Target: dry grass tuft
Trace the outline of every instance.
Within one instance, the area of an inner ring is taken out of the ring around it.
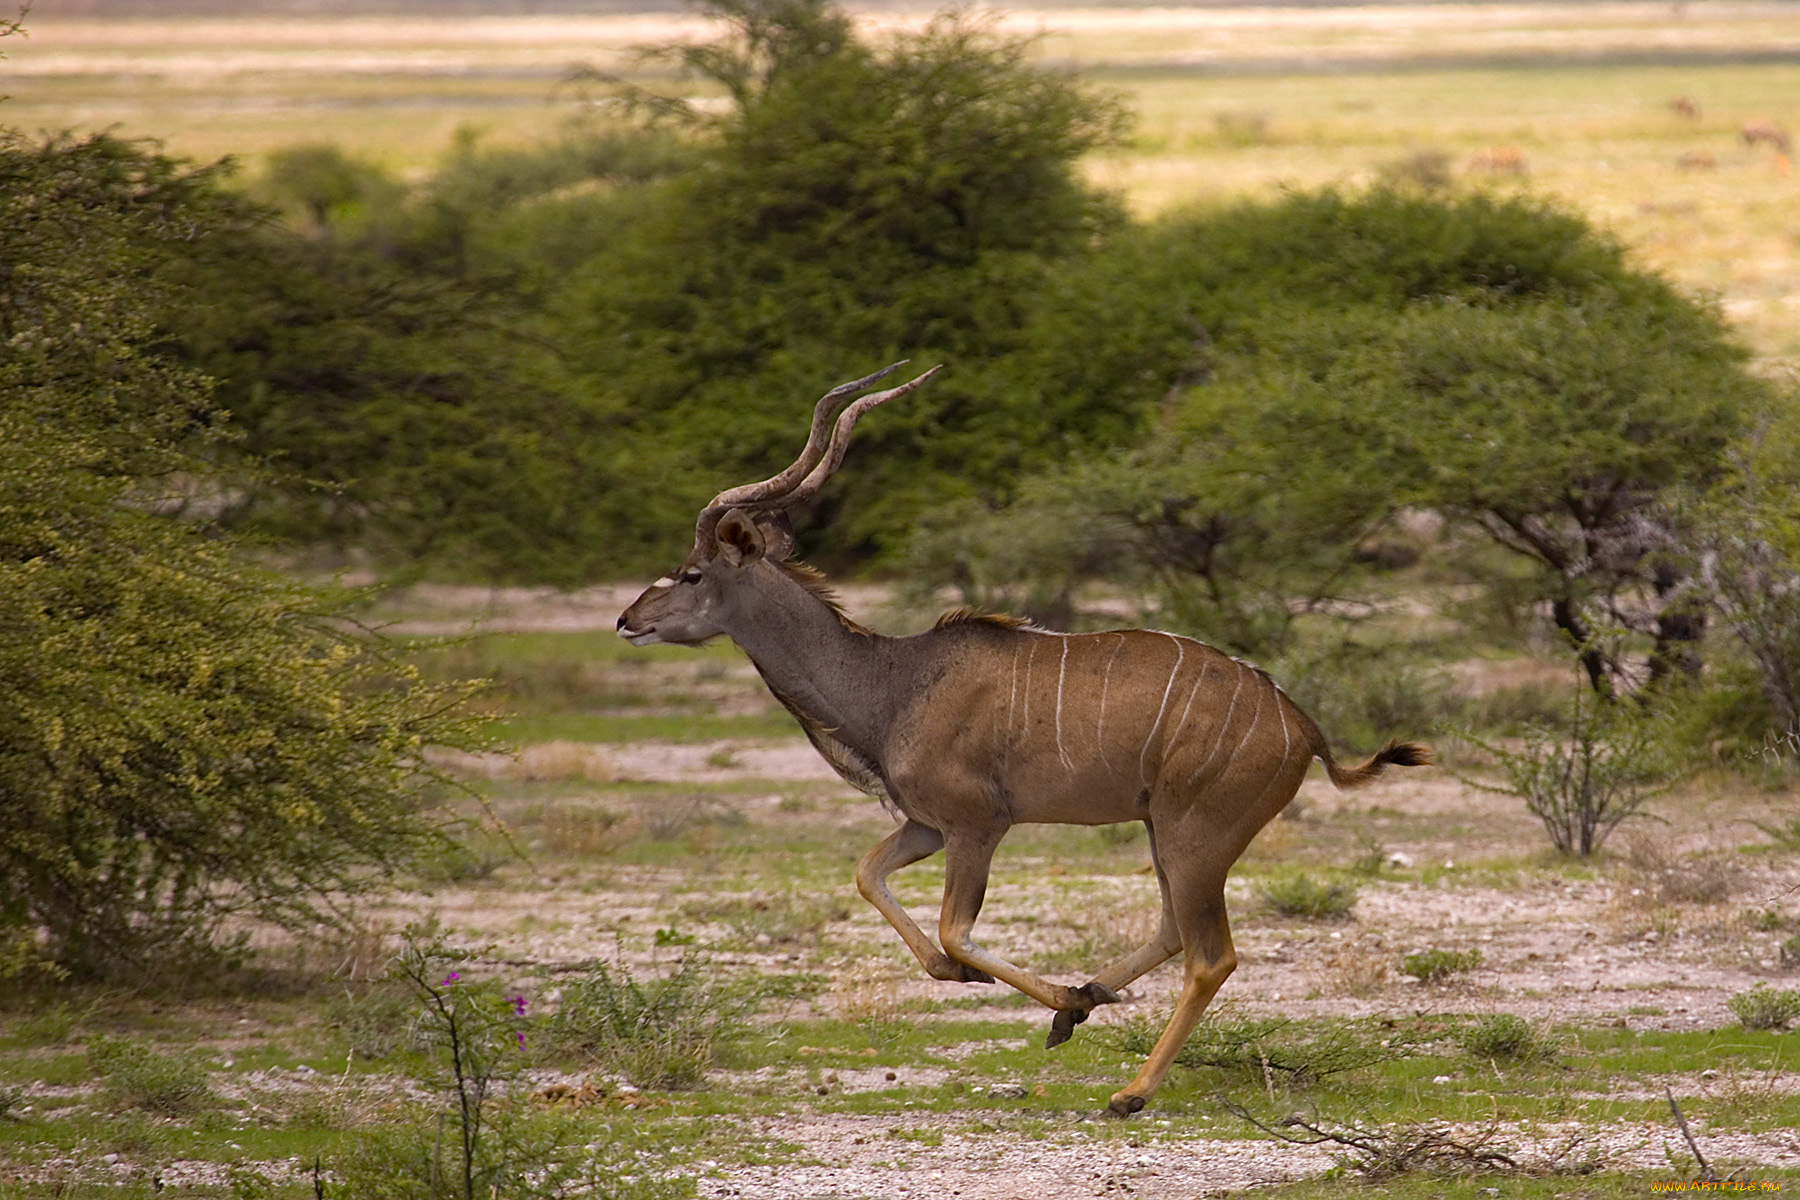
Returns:
[[[1652,838],[1640,835],[1629,842],[1627,858],[1637,899],[1669,905],[1710,905],[1724,902],[1731,894],[1739,870],[1727,856],[1711,855],[1694,858],[1678,858]]]
[[[831,991],[832,1003],[840,1018],[861,1024],[895,1019],[900,1011],[900,978],[889,963],[879,959],[863,960],[833,979]]]
[[[543,840],[558,852],[572,855],[601,856],[613,854],[631,841],[638,831],[638,822],[612,810],[590,805],[560,804],[547,807],[543,816]]]
[[[1392,976],[1391,955],[1375,941],[1366,938],[1343,944],[1316,971],[1318,989],[1323,995],[1367,998],[1381,994],[1387,988]]]
[[[617,778],[617,770],[605,753],[596,745],[566,741],[551,741],[526,746],[505,772],[506,777],[527,782],[534,782],[581,779],[597,782],[607,782]]]

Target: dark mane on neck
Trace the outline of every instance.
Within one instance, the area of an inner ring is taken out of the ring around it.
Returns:
[[[934,626],[938,629],[967,624],[984,624],[1006,629],[1020,629],[1037,630],[1037,626],[1027,619],[1011,615],[985,612],[971,606],[961,606],[947,611],[939,617]]]
[[[771,563],[779,569],[789,578],[815,597],[824,602],[847,630],[868,635],[871,631],[848,616],[834,590],[822,573],[810,565],[797,560],[778,560],[770,559]]]

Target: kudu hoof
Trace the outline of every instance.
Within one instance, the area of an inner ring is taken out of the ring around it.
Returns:
[[[1092,982],[1072,990],[1087,1003],[1082,1007],[1057,1010],[1053,1017],[1051,1027],[1046,1039],[1045,1048],[1052,1049],[1069,1040],[1076,1026],[1086,1021],[1092,1008],[1104,1004],[1118,1003],[1121,999],[1116,992],[1102,984]]]
[[[1121,997],[1114,991],[1105,985],[1095,982],[1090,982],[1074,990],[1089,1000],[1092,1006],[1097,1007],[1101,1005],[1120,1003]]]
[[[1145,1107],[1146,1101],[1144,1097],[1125,1093],[1113,1095],[1108,1106],[1108,1115],[1120,1119],[1126,1118],[1140,1111]]]
[[[1056,1011],[1053,1017],[1050,1030],[1046,1038],[1045,1049],[1052,1049],[1069,1040],[1076,1026],[1086,1020],[1088,1015],[1087,1011],[1078,1009],[1064,1009]]]

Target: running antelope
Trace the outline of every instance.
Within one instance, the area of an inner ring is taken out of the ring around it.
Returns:
[[[1194,640],[1146,629],[1075,635],[1050,632],[1008,617],[953,610],[928,631],[908,638],[880,636],[848,618],[814,571],[791,558],[793,539],[785,511],[810,499],[840,465],[855,423],[868,409],[918,388],[933,372],[855,400],[831,423],[839,406],[897,369],[899,364],[828,392],[817,404],[801,457],[775,477],[719,493],[699,514],[694,547],[677,572],[651,585],[618,619],[618,633],[634,644],[698,644],[723,634],[736,642],[828,763],[852,785],[883,800],[902,824],[858,863],[855,882],[936,980],[1008,984],[1055,1011],[1046,1045],[1063,1043],[1096,1005],[1117,1002],[1121,989],[1181,951],[1185,964],[1183,989],[1166,1029],[1134,1079],[1110,1098],[1109,1111],[1123,1117],[1142,1109],[1236,961],[1224,901],[1226,874],[1259,830],[1291,800],[1316,756],[1339,789],[1364,786],[1391,764],[1410,766],[1430,761],[1422,746],[1392,742],[1359,767],[1340,767],[1315,723],[1261,670]],[[1143,821],[1162,898],[1161,928],[1146,944],[1105,965],[1079,988],[1050,983],[972,941],[995,848],[1018,823],[1104,824]],[[937,945],[900,905],[888,887],[889,874],[942,849],[947,861]]]

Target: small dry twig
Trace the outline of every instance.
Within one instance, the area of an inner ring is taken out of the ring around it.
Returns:
[[[1225,1108],[1262,1131],[1291,1144],[1336,1146],[1346,1151],[1339,1160],[1373,1182],[1419,1171],[1441,1174],[1458,1174],[1473,1171],[1518,1171],[1521,1165],[1508,1153],[1496,1145],[1498,1126],[1492,1122],[1469,1136],[1460,1136],[1450,1127],[1433,1123],[1411,1123],[1391,1128],[1366,1128],[1354,1125],[1332,1126],[1294,1114],[1270,1126],[1233,1102],[1221,1100]]]
[[[1710,1183],[1718,1182],[1718,1178],[1710,1165],[1701,1152],[1682,1113],[1669,1085],[1665,1084],[1665,1092],[1674,1121],[1685,1140],[1699,1167],[1702,1181]]]

